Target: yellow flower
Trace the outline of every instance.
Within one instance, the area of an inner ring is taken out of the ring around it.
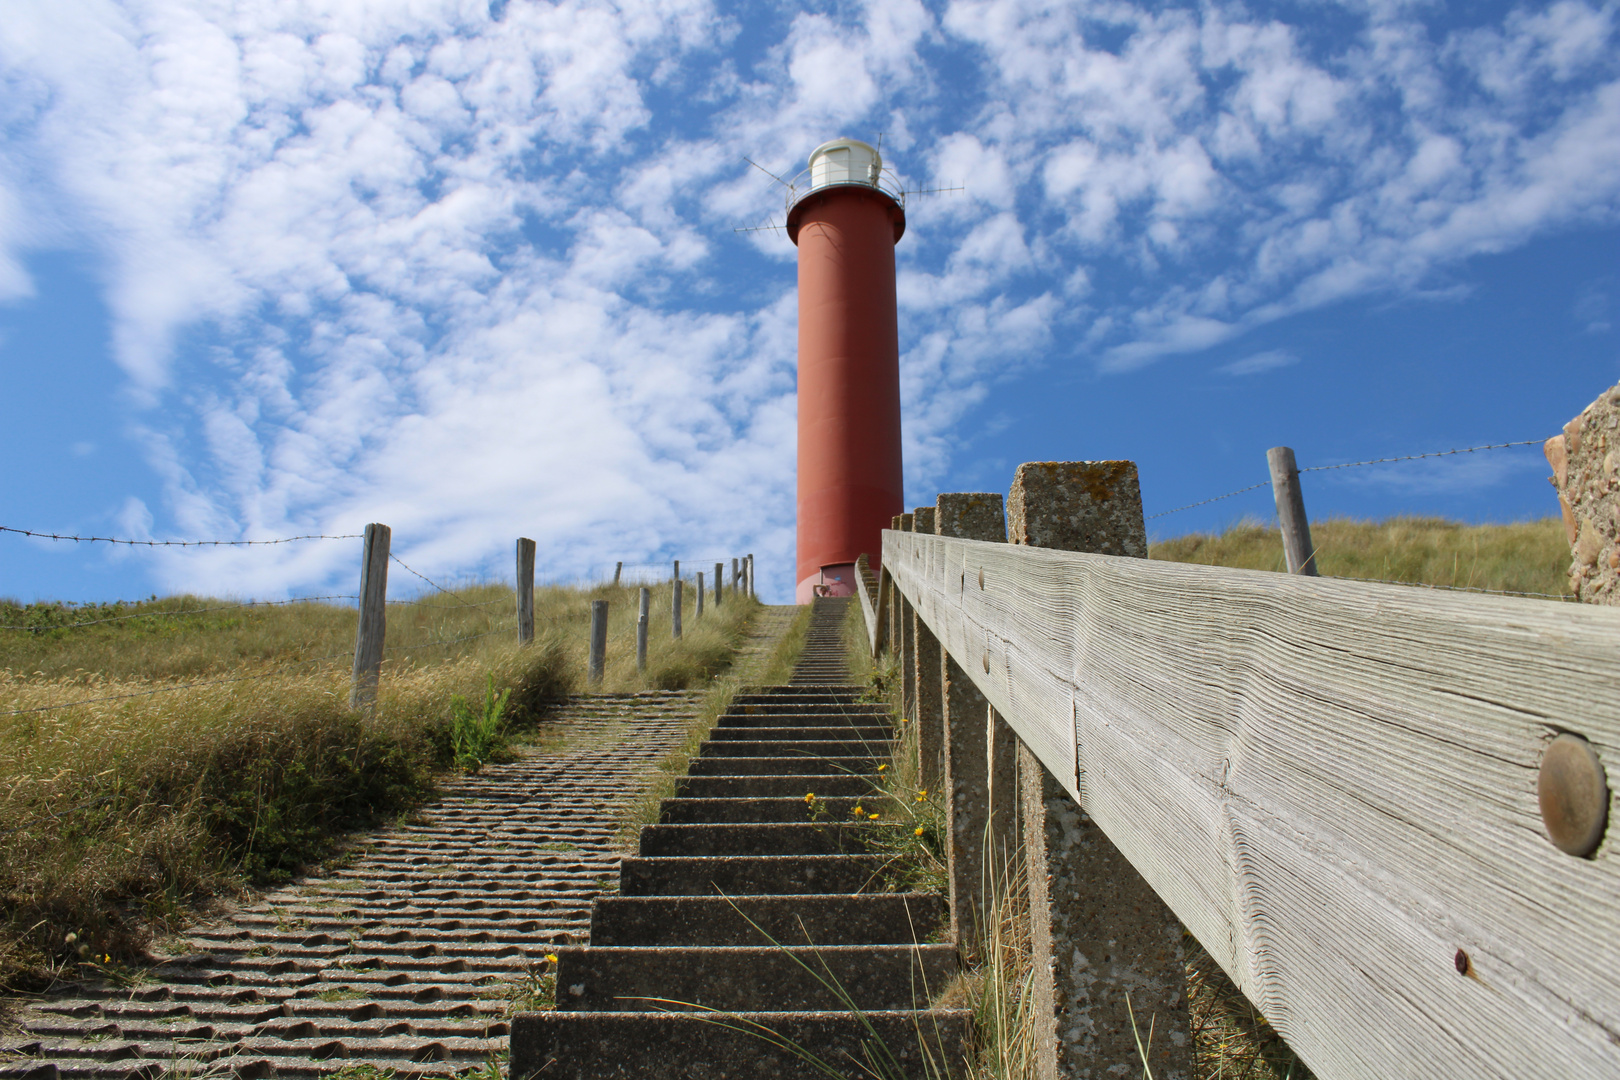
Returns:
[[[558,963],[558,957],[554,954],[549,953],[545,955],[545,960],[553,964]]]
[[[881,773],[887,769],[887,764],[880,764],[877,771]]]
[[[878,820],[881,814],[874,812],[869,814],[869,820]]]
[[[814,792],[805,794],[804,801],[808,804],[813,804],[816,799]]]
[[[925,831],[924,827],[920,826],[914,830],[914,835],[920,838],[924,835]]]
[[[909,718],[902,716],[900,719],[903,724],[909,722]]]
[[[856,808],[849,812],[853,814],[857,817],[860,817],[862,812],[860,807],[857,806]]]
[[[926,788],[918,791],[917,796],[917,801],[923,801],[927,794]]]

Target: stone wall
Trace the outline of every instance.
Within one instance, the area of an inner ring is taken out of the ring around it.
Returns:
[[[1547,440],[1543,451],[1554,472],[1551,481],[1557,490],[1562,516],[1572,551],[1570,585],[1578,600],[1591,603],[1620,604],[1620,509],[1620,384],[1604,393],[1565,426],[1564,433]]]

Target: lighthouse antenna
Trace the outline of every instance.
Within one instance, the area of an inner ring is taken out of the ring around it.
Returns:
[[[792,184],[766,169],[746,156],[744,156],[743,160],[768,176],[791,191],[793,186]]]

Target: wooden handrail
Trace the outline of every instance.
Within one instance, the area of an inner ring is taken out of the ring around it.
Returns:
[[[1548,842],[1537,800],[1543,749],[1562,732],[1583,735],[1601,762],[1620,763],[1620,610],[1068,552],[885,530],[881,565],[960,667],[1322,1080],[1407,1077],[1604,1078],[1620,1075],[1620,869],[1611,838],[1590,858],[1571,857]],[[869,629],[878,621],[862,590]]]

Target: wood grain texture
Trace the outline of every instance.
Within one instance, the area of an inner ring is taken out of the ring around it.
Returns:
[[[1589,860],[1563,855],[1545,839],[1536,796],[1542,749],[1564,730],[1584,735],[1614,778],[1620,757],[1620,610],[1035,549],[886,531],[882,562],[910,603],[1004,718],[1323,1080],[1411,1077],[1620,1077],[1620,872],[1611,836]],[[1468,954],[1469,974],[1458,974],[1457,950]]]
[[[521,645],[532,641],[534,634],[534,573],[536,553],[536,542],[529,538],[519,538],[516,543],[517,623],[518,638]]]

